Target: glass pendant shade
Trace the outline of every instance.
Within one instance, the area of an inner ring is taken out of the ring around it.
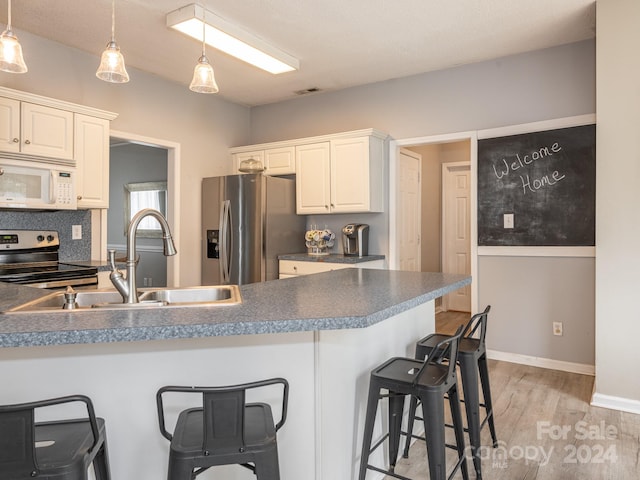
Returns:
[[[102,54],[100,64],[96,72],[96,76],[101,80],[112,83],[125,83],[129,81],[129,76],[126,70],[125,65],[124,58],[115,40],[115,0],[112,0],[112,12],[111,35],[111,39]]]
[[[13,34],[11,26],[11,0],[8,0],[8,7],[7,28],[0,36],[0,70],[11,73],[24,73],[28,70],[23,58],[22,49],[18,41],[17,37]]]
[[[100,64],[96,73],[97,77],[102,80],[113,83],[125,83],[129,81],[129,76],[126,70],[125,65],[124,58],[114,39],[107,44],[107,48],[103,51]]]
[[[205,93],[212,94],[217,93],[219,89],[216,83],[213,69],[205,55],[202,55],[199,59],[197,64],[194,69],[194,73],[193,78],[189,87],[191,91],[199,93]]]
[[[24,73],[28,71],[27,67],[24,61],[21,46],[13,33],[9,28],[2,33],[0,37],[0,70],[11,73]]]

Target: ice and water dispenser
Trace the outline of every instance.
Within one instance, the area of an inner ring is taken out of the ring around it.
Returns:
[[[356,256],[360,257],[368,255],[369,225],[365,224],[349,224],[344,226],[342,230],[343,236],[343,253],[347,256]]]

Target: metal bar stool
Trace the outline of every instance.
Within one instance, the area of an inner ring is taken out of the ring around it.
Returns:
[[[480,434],[482,428],[488,423],[494,448],[498,445],[495,428],[486,355],[486,345],[485,341],[488,315],[491,307],[487,306],[483,312],[473,315],[463,330],[458,353],[458,363],[460,367],[465,406],[469,436],[472,456],[477,478],[481,480],[481,459],[479,453],[479,449],[481,445]],[[429,355],[433,348],[450,336],[439,334],[432,334],[418,341],[416,345],[416,359],[420,359]],[[422,438],[412,435],[413,424],[416,417],[417,400],[413,397],[410,406],[408,430],[403,456],[407,459],[411,438]],[[479,393],[478,374],[482,388],[484,403],[480,403]],[[486,414],[484,420],[480,422],[480,407],[484,407]]]
[[[258,480],[280,480],[276,438],[276,433],[286,422],[289,384],[285,379],[275,378],[267,380],[231,386],[213,387],[191,387],[167,386],[160,389],[156,396],[159,423],[161,434],[171,442],[169,455],[168,480],[193,480],[196,476],[213,466],[238,464],[253,471]],[[184,410],[179,414],[173,434],[166,431],[163,395],[171,392],[176,393],[199,393],[202,398],[201,406]],[[246,403],[245,398],[247,390],[270,386],[282,384],[282,407],[280,420],[275,426],[270,405],[266,403]]]
[[[20,404],[0,406],[0,480],[17,480],[37,478],[63,480],[88,480],[88,468],[93,463],[96,480],[109,480],[110,476],[104,419],[95,417],[92,401],[84,395],[74,395]],[[61,420],[57,421],[35,422],[35,409],[74,402],[85,403],[88,414],[87,418]]]
[[[430,478],[432,480],[443,480],[447,479],[445,447],[453,448],[457,451],[458,459],[449,477],[450,479],[461,468],[464,480],[468,480],[468,474],[465,453],[463,427],[457,387],[456,363],[459,341],[462,334],[461,326],[456,335],[446,338],[435,347],[424,361],[407,358],[396,357],[392,358],[371,372],[360,467],[358,480],[364,480],[368,469],[383,473],[401,479],[409,479],[394,472],[398,456],[404,403],[406,395],[419,398],[422,404]],[[371,444],[378,403],[380,398],[389,397],[389,432],[372,447]],[[388,439],[390,465],[388,470],[368,464],[370,454]],[[444,403],[445,393],[448,396],[457,445],[453,446],[445,444],[445,420]],[[389,394],[382,394],[380,390],[387,390]]]

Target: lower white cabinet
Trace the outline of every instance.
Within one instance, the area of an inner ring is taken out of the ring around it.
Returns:
[[[356,263],[317,262],[313,261],[279,260],[279,277],[280,279],[309,274],[318,273],[347,268],[384,269],[384,260],[375,260]]]

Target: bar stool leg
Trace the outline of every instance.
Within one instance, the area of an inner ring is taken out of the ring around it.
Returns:
[[[405,395],[389,392],[388,402],[389,414],[389,455],[390,471],[394,472],[398,456],[402,424]]]
[[[494,420],[491,396],[489,377],[486,355],[482,355],[478,360],[478,366],[483,393],[484,403],[486,407],[487,418],[494,448],[498,446]]]
[[[461,356],[459,363],[461,374],[464,393],[464,399],[472,456],[477,479],[481,479],[481,460],[479,456],[479,449],[481,444],[480,437],[479,398],[478,370],[475,362]]]
[[[453,385],[448,394],[450,407],[455,435],[458,458],[461,465],[462,475],[464,480],[468,480],[469,478],[466,457],[464,437],[464,431],[460,406],[460,401],[457,386]],[[478,472],[477,480],[481,478]]]
[[[446,469],[445,436],[444,397],[432,398],[428,395],[421,395],[420,399],[422,406],[425,432],[427,452],[429,468],[430,480],[444,480],[447,478]]]
[[[405,441],[405,447],[403,453],[403,458],[408,458],[411,442],[417,407],[417,403],[418,399],[413,395],[411,395],[409,410],[409,415],[407,427],[407,433]]]
[[[256,468],[255,474],[257,480],[280,480],[279,469],[279,465],[277,452],[277,448],[273,451],[266,451],[259,456],[254,463]]]
[[[361,480],[365,480],[369,458],[372,438],[376,414],[379,397],[379,388],[375,381],[371,378],[370,382],[365,419],[359,474],[358,479]]]
[[[184,462],[178,461],[173,460],[170,455],[168,469],[167,480],[193,480],[195,477],[192,470],[189,465]]]
[[[102,446],[97,453],[93,461],[94,471],[96,480],[111,480],[108,458],[108,453],[106,437]]]

